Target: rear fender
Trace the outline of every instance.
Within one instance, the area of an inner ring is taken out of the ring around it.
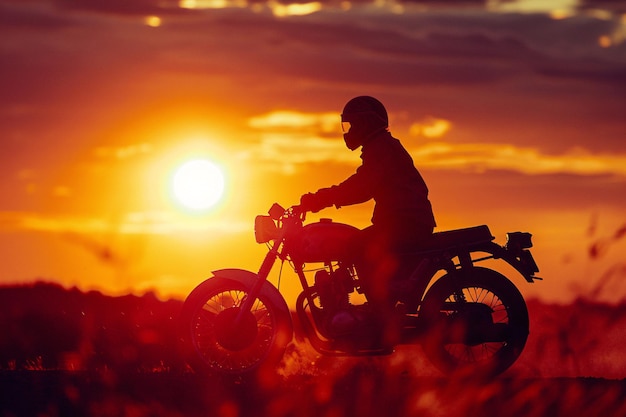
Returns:
[[[518,251],[510,250],[490,241],[489,243],[478,249],[479,250],[492,254],[495,259],[502,259],[519,272],[529,283],[533,283],[536,280],[542,279],[533,275],[539,271],[530,251],[526,249]]]

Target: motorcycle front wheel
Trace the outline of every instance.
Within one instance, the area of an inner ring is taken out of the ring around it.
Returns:
[[[245,375],[257,370],[263,365],[274,366],[279,362],[292,335],[291,317],[288,311],[273,300],[273,293],[264,290],[254,302],[250,311],[244,311],[240,308],[249,291],[249,285],[238,280],[215,277],[204,282],[194,289],[186,299],[181,312],[182,327],[183,331],[181,336],[187,362],[196,372],[229,375]]]
[[[525,345],[529,332],[529,318],[525,301],[516,286],[503,275],[490,269],[475,267],[467,270],[458,270],[443,276],[428,291],[420,308],[420,317],[424,318],[428,330],[423,344],[426,355],[436,367],[446,374],[456,374],[484,376],[495,376],[505,371],[517,360]]]

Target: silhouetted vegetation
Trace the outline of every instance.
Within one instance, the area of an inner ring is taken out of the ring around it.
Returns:
[[[93,291],[84,293],[77,289],[65,289],[56,284],[38,283],[29,285],[0,288],[0,369],[9,370],[49,369],[74,370],[167,371],[186,369],[177,345],[178,317],[183,300],[159,300],[152,292],[141,296],[130,295],[114,297]],[[596,303],[582,299],[568,305],[553,305],[534,300],[528,300],[531,322],[531,336],[524,352],[511,372],[531,376],[584,376],[618,378],[626,378],[626,357],[622,354],[626,339],[626,302],[614,305]],[[291,350],[300,356],[286,356],[285,365],[287,373],[312,372],[287,368],[310,367],[312,362],[323,363],[337,360],[332,358],[322,358],[309,348],[301,346]],[[404,353],[400,348],[394,360],[420,367],[424,370],[412,369],[416,374],[436,374],[426,360],[416,358],[421,352]]]
[[[84,293],[76,289],[67,290],[55,284],[38,283],[32,286],[24,286],[0,288],[0,335],[0,369],[55,369],[78,370],[88,369],[163,370],[181,366],[181,360],[176,349],[176,335],[177,317],[181,301],[161,301],[151,293],[139,297],[130,295],[119,297],[110,297],[95,291]]]
[[[217,378],[207,378],[191,373],[170,373],[63,372],[59,371],[37,372],[20,371],[0,372],[0,416],[39,416],[148,417],[171,416],[200,417],[212,416],[221,417],[378,417],[382,416],[401,417],[518,416],[532,417],[626,416],[626,381],[589,378],[518,378],[502,377],[489,381],[476,381],[469,378],[418,377],[396,372],[397,368],[378,366],[374,360],[332,370],[316,376],[298,375],[274,379],[261,379],[233,384]]]
[[[480,381],[466,375],[447,378],[437,373],[417,348],[401,347],[392,357],[342,358],[322,357],[301,341],[290,346],[279,371],[234,381],[197,375],[183,365],[177,346],[177,317],[182,304],[180,300],[161,301],[153,295],[112,297],[96,292],[85,293],[51,284],[39,283],[32,286],[0,287],[0,415],[171,416],[316,416],[404,416],[523,415],[527,416],[626,415],[626,359],[622,353],[626,342],[626,304],[608,305],[581,300],[569,305],[548,305],[532,299],[528,303],[531,316],[531,338],[521,358],[507,374],[494,380]]]

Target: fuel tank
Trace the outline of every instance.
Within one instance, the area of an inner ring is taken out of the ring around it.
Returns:
[[[345,259],[351,245],[354,241],[359,230],[358,228],[345,224],[332,222],[330,219],[321,219],[319,222],[306,225],[294,235],[289,238],[286,242],[287,248],[293,260],[302,263],[327,262]]]

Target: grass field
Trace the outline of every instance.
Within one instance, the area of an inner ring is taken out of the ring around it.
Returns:
[[[55,417],[93,416],[138,417],[150,416],[219,417],[353,417],[417,416],[421,417],[466,416],[626,417],[626,303],[611,305],[582,300],[566,305],[545,304],[537,300],[528,300],[531,322],[531,333],[522,355],[509,371],[493,380],[479,380],[471,375],[443,377],[426,358],[419,346],[399,346],[393,355],[367,358],[338,358],[321,356],[301,338],[290,344],[279,368],[267,369],[248,379],[230,379],[195,374],[185,365],[176,347],[176,327],[180,301],[161,301],[152,296],[109,297],[46,285],[0,290],[0,417],[28,416]]]
[[[204,416],[227,417],[255,416],[260,417],[303,416],[329,417],[352,416],[362,417],[375,416],[484,416],[488,415],[511,416],[604,416],[619,417],[626,416],[626,381],[594,378],[540,378],[506,377],[480,382],[471,380],[427,376],[416,377],[406,373],[392,374],[366,361],[339,372],[282,376],[244,381],[226,381],[219,378],[201,377],[195,374],[163,372],[117,374],[112,372],[14,371],[0,373],[1,416],[126,416],[130,417],[157,416]]]

